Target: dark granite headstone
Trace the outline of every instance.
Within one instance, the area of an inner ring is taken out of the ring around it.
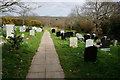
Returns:
[[[95,62],[97,58],[97,47],[93,46],[85,48],[84,57],[84,61],[90,61]]]
[[[26,32],[30,32],[28,31],[32,30],[32,27],[28,27],[26,30]]]
[[[50,30],[53,32],[51,33],[55,33],[55,29]]]
[[[59,32],[56,32],[56,36],[59,37],[61,36],[60,30]]]
[[[65,35],[65,37],[72,37],[73,36],[73,32],[66,32]]]
[[[61,34],[61,39],[64,40],[66,39],[66,37],[64,33]]]
[[[111,43],[111,41],[109,40],[105,40],[101,42],[103,43],[102,44],[101,48],[109,48]]]
[[[26,28],[26,32],[29,32],[31,30],[27,29]]]
[[[94,39],[95,37],[96,36],[92,34],[91,37],[91,39]]]

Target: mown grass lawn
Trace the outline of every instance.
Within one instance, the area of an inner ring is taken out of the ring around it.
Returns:
[[[56,37],[55,33],[51,33],[51,35],[55,45],[57,53],[58,53],[61,64],[61,65],[63,68],[65,74],[65,78],[80,78],[84,80],[86,78],[105,78],[103,79],[110,78],[119,78],[120,74],[119,75],[120,69],[120,62],[119,64],[120,56],[120,47],[112,47],[111,45],[111,50],[110,52],[102,51],[98,49],[98,54],[96,63],[92,62],[84,62],[84,55],[83,57],[84,52],[85,44],[84,42],[80,42],[79,40],[78,44],[78,48],[73,48],[69,47],[69,38],[68,38],[65,40],[61,40],[61,38],[60,37]]]
[[[37,51],[37,50],[39,46],[40,41],[43,34],[43,32],[37,32],[36,31],[35,36],[31,36],[30,37],[29,32],[21,32],[20,34],[24,33],[25,35],[24,39],[28,37],[32,38],[29,40],[24,40],[23,44],[21,45],[20,49],[19,49],[15,51],[9,51],[8,48],[9,50],[9,46],[8,44],[4,44],[2,47],[2,75],[3,79],[10,78],[25,78],[28,72],[31,62],[32,58]]]

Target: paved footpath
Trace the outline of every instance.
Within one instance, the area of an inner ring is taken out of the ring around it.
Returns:
[[[47,31],[45,31],[42,38],[40,46],[38,49],[38,51],[33,58],[31,65],[31,66],[27,75],[26,78],[64,78],[64,73],[62,68],[61,67],[59,59],[55,49],[54,44],[50,36],[50,33]]]

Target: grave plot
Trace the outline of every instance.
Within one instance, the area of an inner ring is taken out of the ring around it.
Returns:
[[[54,42],[55,48],[56,46],[56,50],[59,56],[61,63],[62,66],[65,73],[65,77],[68,78],[87,78],[85,77],[90,78],[110,78],[108,77],[113,78],[118,78],[119,76],[120,75],[116,73],[120,72],[118,71],[119,69],[119,65],[120,67],[118,60],[118,54],[120,50],[120,48],[114,47],[115,46],[110,46],[111,51],[102,51],[98,48],[94,46],[94,38],[93,40],[89,39],[86,40],[86,42],[81,42],[83,41],[78,40],[78,46],[77,48],[73,48],[69,45],[70,43],[69,38],[66,38],[66,40],[61,40],[59,36],[58,38],[55,34],[51,34],[52,38]]]

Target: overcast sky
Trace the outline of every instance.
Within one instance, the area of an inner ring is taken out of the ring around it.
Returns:
[[[67,15],[71,12],[71,8],[72,9],[76,6],[82,6],[83,4],[83,2],[38,2],[40,3],[36,3],[38,4],[42,6],[43,7],[41,7],[37,9],[33,10],[33,12],[40,16],[69,16]],[[33,5],[31,6],[33,6],[37,5],[35,4]]]
[[[22,0],[22,2],[26,2],[29,3],[30,1],[30,6],[33,7],[35,7],[39,5],[40,7],[41,5],[41,7],[32,11],[32,12],[36,14],[36,16],[68,16],[70,14],[71,10],[72,9],[76,7],[77,6],[82,6],[85,2],[86,1],[90,1],[88,0]],[[120,0],[105,0],[108,1],[120,1]],[[12,15],[17,16],[16,14],[12,13]],[[101,1],[103,0],[99,0]]]
[[[96,1],[94,0],[23,0],[25,1],[30,2],[34,2],[38,3],[34,5],[31,6],[36,6],[38,4],[39,5],[43,6],[42,7],[33,11],[34,12],[38,15],[41,16],[68,16],[70,14],[71,10],[72,9],[76,6],[81,6],[87,1]],[[105,1],[109,2],[112,1],[113,2],[120,1],[120,0],[97,0],[100,1]]]

